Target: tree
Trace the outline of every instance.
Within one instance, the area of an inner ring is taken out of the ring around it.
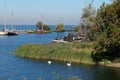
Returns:
[[[91,4],[90,4],[84,8],[83,11],[81,19],[81,26],[84,32],[86,32],[88,37],[89,37],[90,40],[92,40],[93,36],[92,32],[90,32],[90,27],[91,29],[94,23],[95,15],[95,11],[94,6],[93,8]]]
[[[74,27],[73,25],[73,30],[76,31],[78,31],[80,27],[80,25],[75,25]]]
[[[50,26],[46,25],[43,25],[43,29],[46,30],[50,30]]]
[[[50,30],[50,27],[49,26],[42,23],[43,22],[38,22],[36,25],[36,26],[38,30],[42,30],[43,27],[43,30]]]
[[[94,34],[96,42],[96,43],[94,47],[94,54],[93,52],[92,56],[95,61],[100,61],[104,59],[106,59],[112,61],[118,58],[120,58],[120,14],[119,16],[120,12],[120,2],[117,0],[115,1],[111,4],[109,5],[105,5],[105,3],[103,3],[103,4],[97,12],[96,19],[95,18],[96,23],[95,21],[95,26],[92,28],[94,28],[93,30],[95,34]]]
[[[60,31],[60,32],[64,31],[64,24],[60,23],[56,25],[56,31]]]
[[[38,30],[42,29],[42,22],[40,21],[36,23],[38,24],[34,25],[36,26]]]

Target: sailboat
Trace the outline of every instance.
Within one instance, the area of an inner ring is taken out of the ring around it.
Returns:
[[[3,36],[8,34],[8,33],[6,29],[6,0],[4,0],[4,9],[5,7],[4,12],[4,30],[0,31],[0,36]]]
[[[4,30],[0,31],[0,36],[5,36],[6,35],[10,36],[13,35],[17,35],[17,33],[16,32],[12,30],[10,31],[6,29],[6,0],[4,0]],[[13,18],[13,15],[12,16]]]
[[[14,27],[14,22],[13,11],[12,13],[12,30],[9,30],[7,35],[10,35],[8,36],[13,35],[18,35],[17,31],[16,33]]]

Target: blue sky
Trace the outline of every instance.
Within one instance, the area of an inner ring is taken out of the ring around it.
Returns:
[[[12,21],[12,12],[13,10],[14,18],[14,24],[36,24],[37,22],[42,20],[41,18],[41,14],[43,14],[43,23],[51,25],[52,24],[56,24],[60,23],[67,24],[77,25],[79,24],[82,11],[83,8],[88,5],[91,1],[92,0],[6,0],[7,10],[7,24],[11,24],[12,23],[11,19]],[[0,0],[0,24],[3,24],[4,18],[4,0]],[[110,0],[94,0],[93,6],[97,9],[99,8],[99,7],[103,2],[110,3]]]

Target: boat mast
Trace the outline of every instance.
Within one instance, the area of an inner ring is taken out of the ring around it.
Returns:
[[[6,33],[6,0],[4,0],[4,30]]]
[[[14,21],[13,10],[12,13],[12,29],[14,29]]]
[[[43,14],[41,14],[42,24],[42,32],[43,30]]]

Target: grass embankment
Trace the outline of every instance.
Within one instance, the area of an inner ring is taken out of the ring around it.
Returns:
[[[88,43],[84,42],[85,43],[81,43],[67,44],[26,44],[21,46],[17,48],[14,54],[17,56],[28,58],[36,59],[51,60],[66,61],[64,62],[68,61],[80,63],[92,64],[93,62],[91,57],[92,47],[91,49],[92,43]]]

